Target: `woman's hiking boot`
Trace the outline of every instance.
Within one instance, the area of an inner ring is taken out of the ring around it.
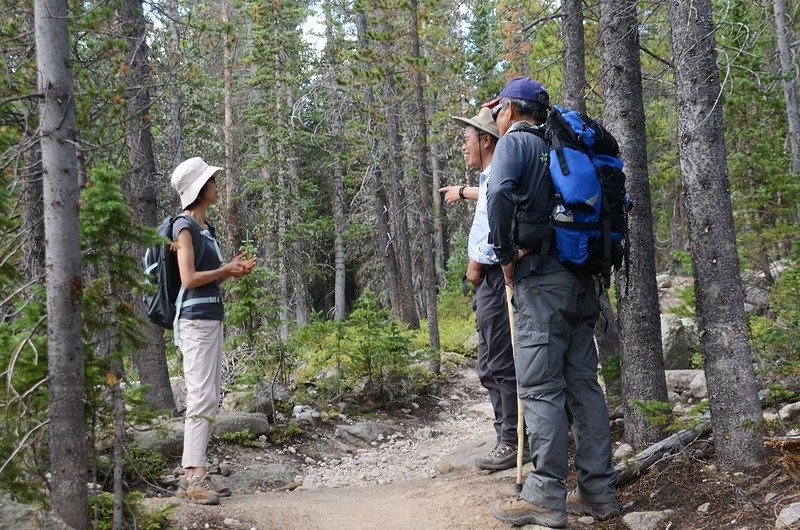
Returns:
[[[188,500],[193,503],[207,505],[216,505],[220,504],[220,496],[230,496],[231,493],[229,488],[222,486],[216,486],[209,475],[207,474],[196,475],[189,479],[184,476],[180,477],[177,496]],[[223,490],[223,493],[218,492],[217,488]]]

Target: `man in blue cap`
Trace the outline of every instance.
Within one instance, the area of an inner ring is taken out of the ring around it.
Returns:
[[[525,77],[510,80],[498,97],[483,105],[491,109],[501,135],[495,150],[491,180],[488,189],[488,215],[493,249],[502,266],[505,283],[514,288],[513,301],[515,312],[515,361],[518,389],[530,433],[529,442],[533,467],[518,498],[494,503],[490,509],[497,519],[517,525],[534,524],[557,528],[566,528],[567,513],[588,514],[601,520],[619,515],[615,494],[615,471],[611,461],[611,444],[609,418],[602,390],[597,382],[597,355],[593,339],[593,328],[600,312],[593,277],[577,275],[567,269],[555,258],[552,246],[554,237],[550,219],[554,204],[554,188],[548,172],[548,146],[544,139],[544,127],[550,106],[548,93],[539,82]],[[567,406],[573,418],[572,428],[576,447],[575,463],[578,471],[578,487],[568,494],[566,487],[568,468],[568,430]]]

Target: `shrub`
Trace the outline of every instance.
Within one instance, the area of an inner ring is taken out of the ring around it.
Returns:
[[[177,505],[172,504],[153,510],[146,510],[142,503],[145,495],[139,492],[132,492],[124,496],[123,523],[124,528],[136,528],[142,530],[161,530],[167,528],[168,518]],[[97,522],[94,526],[95,530],[109,530],[113,528],[113,518],[114,494],[106,492],[99,492],[89,496],[89,519]]]

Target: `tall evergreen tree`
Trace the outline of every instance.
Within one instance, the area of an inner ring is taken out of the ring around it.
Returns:
[[[660,439],[661,433],[649,422],[645,411],[635,403],[655,401],[668,402],[662,350],[659,303],[656,282],[650,193],[648,179],[644,105],[643,100],[636,2],[629,0],[602,0],[600,5],[603,60],[604,124],[618,138],[627,176],[627,190],[635,202],[635,208],[630,212],[629,229],[630,255],[628,277],[624,279],[617,275],[617,293],[622,351],[621,362],[625,420],[625,439],[632,445],[641,447]]]
[[[744,299],[734,230],[723,133],[722,109],[719,101],[721,89],[716,59],[715,34],[710,1],[669,0],[669,14],[677,91],[678,125],[678,142],[682,175],[685,190],[701,343],[705,356],[705,367],[714,434],[716,459],[731,465],[746,466],[760,462],[764,454],[761,427],[762,420],[751,356],[743,305]]]
[[[45,235],[50,423],[50,462],[52,499],[55,512],[70,526],[79,529],[87,528],[86,454],[83,397],[84,373],[81,331],[81,303],[83,286],[81,275],[78,211],[78,164],[76,148],[75,114],[67,23],[69,19],[67,0],[35,0],[34,9],[39,91],[42,95],[40,114]]]

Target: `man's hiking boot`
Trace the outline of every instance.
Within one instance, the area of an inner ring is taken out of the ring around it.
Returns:
[[[575,515],[590,515],[596,519],[602,521],[618,516],[619,512],[618,506],[616,501],[603,503],[596,503],[581,498],[577,488],[568,493],[566,500],[566,508],[568,513]]]
[[[184,477],[180,477],[178,490],[176,494],[178,497],[186,499],[193,503],[207,505],[216,505],[220,504],[220,496],[230,496],[230,489],[226,487],[219,487],[215,485],[208,474],[193,476],[190,480]],[[216,488],[223,490],[220,494]]]
[[[517,526],[528,524],[535,524],[552,528],[566,528],[567,520],[566,512],[557,510],[550,509],[517,497],[516,499],[505,501],[497,501],[492,504],[491,509],[492,515],[501,521]]]
[[[515,467],[517,462],[517,451],[516,447],[503,443],[499,443],[485,456],[476,459],[475,464],[479,469],[490,470],[494,471],[507,469]],[[524,445],[523,456],[523,464],[531,458],[527,449],[527,445]]]

